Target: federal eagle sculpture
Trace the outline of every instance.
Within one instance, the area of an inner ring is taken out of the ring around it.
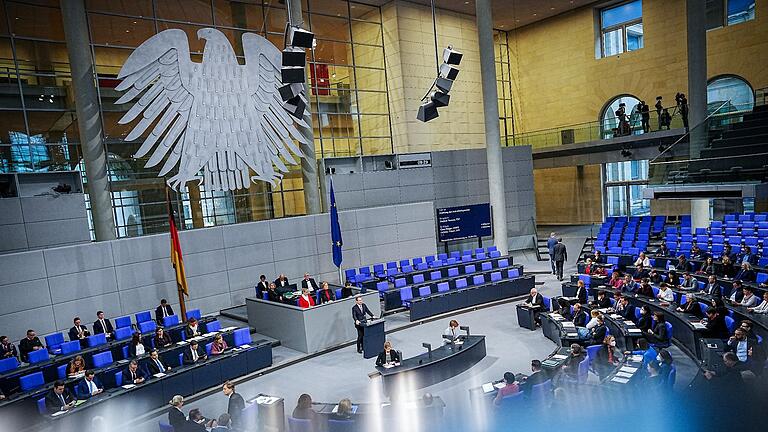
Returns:
[[[134,157],[139,159],[152,152],[144,167],[153,167],[163,162],[159,175],[173,174],[166,182],[172,188],[179,191],[192,179],[205,185],[206,190],[232,190],[250,187],[251,181],[263,181],[277,184],[288,169],[287,164],[298,164],[303,155],[294,140],[306,144],[306,138],[298,128],[307,128],[308,110],[300,120],[285,111],[278,89],[280,85],[281,52],[270,42],[255,33],[245,33],[241,38],[246,65],[240,65],[228,38],[217,29],[205,28],[197,32],[198,38],[206,40],[201,63],[192,62],[186,33],[178,29],[165,30],[146,40],[128,58],[117,76],[122,81],[115,89],[127,92],[115,103],[120,104],[140,98],[118,122],[124,125],[140,118],[126,138],[129,142],[141,137],[153,125]]]

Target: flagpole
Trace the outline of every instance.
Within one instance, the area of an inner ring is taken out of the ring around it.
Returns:
[[[181,321],[186,321],[186,308],[183,290],[177,278],[176,281],[178,298],[180,307],[180,311],[181,315],[180,317]],[[166,193],[167,203],[169,218],[169,223],[171,222],[176,226],[176,219],[174,215],[171,203],[170,193],[170,189],[166,184]],[[169,232],[170,237],[174,234],[170,230],[174,228],[171,226]],[[172,247],[171,253],[173,253],[173,249]]]

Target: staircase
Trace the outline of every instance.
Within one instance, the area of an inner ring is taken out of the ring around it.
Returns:
[[[538,261],[550,261],[549,251],[547,245],[547,238],[542,239],[537,236],[537,244],[536,255]]]

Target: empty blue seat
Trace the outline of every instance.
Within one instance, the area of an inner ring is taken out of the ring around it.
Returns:
[[[441,272],[439,271],[434,271],[430,273],[430,280],[437,280],[442,278]]]
[[[448,277],[455,277],[459,275],[459,270],[457,267],[453,267],[448,269]]]
[[[424,257],[427,264],[430,264],[435,260],[435,256],[432,255]]]
[[[379,281],[381,282],[377,282],[376,287],[377,291],[381,293],[386,291],[387,289],[388,291],[389,286],[388,282],[384,281]]]
[[[443,265],[444,263],[445,262],[441,259],[438,259],[434,261],[428,266],[433,268],[435,267],[439,267]]]
[[[480,253],[484,253],[484,249],[482,248],[477,248],[474,250],[474,254],[476,255]]]
[[[14,357],[10,357],[5,359],[0,360],[0,374],[18,368],[19,364],[18,360]]]
[[[288,432],[315,432],[316,430],[315,426],[312,420],[298,419],[288,415]]]
[[[389,278],[391,278],[398,274],[399,274],[399,270],[395,267],[396,268],[387,268],[386,275]]]
[[[73,341],[67,342],[61,345],[61,354],[68,354],[76,352],[80,350],[81,349],[81,345],[79,340],[77,340]]]
[[[489,253],[489,257],[492,258],[497,258],[501,256],[501,253],[498,251],[490,251]]]
[[[166,327],[174,326],[179,324],[180,320],[178,315],[171,315],[164,318],[163,319],[163,325]]]
[[[491,282],[497,282],[502,280],[502,276],[501,272],[493,272],[490,274],[490,278]]]
[[[429,264],[423,262],[416,265],[416,270],[419,271],[423,271],[428,269],[429,268]],[[433,264],[439,262],[437,261],[433,261]]]
[[[154,333],[157,327],[156,323],[153,321],[147,321],[139,323],[138,322],[138,326],[139,332],[143,334],[148,333]]]
[[[470,256],[472,255],[472,251],[470,250],[463,250],[462,253],[462,257],[465,256],[469,255]]]
[[[489,253],[494,251],[498,251],[498,249],[495,245],[493,246],[489,246],[487,249],[487,250]]]
[[[487,256],[485,252],[481,252],[476,255],[476,259],[481,260],[483,260],[487,258]]]
[[[413,283],[415,284],[419,284],[424,282],[424,278],[423,274],[418,274],[413,276]]]
[[[131,327],[121,327],[123,328],[119,328],[115,329],[115,339],[119,341],[121,340],[125,340],[131,338],[132,336],[133,331]]]
[[[19,383],[20,387],[23,392],[35,389],[41,387],[45,384],[44,377],[42,372],[37,372],[22,376],[19,379]]]
[[[252,340],[249,328],[239,328],[233,332],[234,346],[241,346],[246,344],[250,344]]]
[[[386,265],[387,269],[393,268],[397,268],[398,267],[397,262],[393,261],[389,262],[388,261]]]
[[[444,253],[439,253],[437,257],[438,260],[446,260],[448,258],[448,254]]]
[[[131,320],[130,316],[123,316],[115,319],[114,324],[115,322],[115,329],[117,329],[131,326]]]
[[[471,255],[463,255],[461,259],[461,262],[467,263],[472,261],[473,259]]]
[[[37,410],[40,415],[47,415],[47,408],[45,404],[45,399],[44,397],[36,400],[36,406]]]
[[[520,276],[520,273],[518,268],[512,268],[508,270],[508,278],[516,278]]]
[[[413,295],[412,290],[410,286],[400,288],[400,293],[401,305],[409,309],[411,301],[413,299]]]
[[[413,267],[409,265],[405,265],[407,266],[401,267],[401,269],[403,273],[409,273],[413,272]]]
[[[726,315],[724,318],[726,327],[727,327],[730,334],[733,334],[736,328],[736,321],[730,316]]]
[[[473,276],[473,285],[480,285],[485,283],[484,275],[477,275]]]
[[[421,286],[423,287],[419,287],[419,296],[422,297],[428,296],[431,295],[431,290],[429,286]]]
[[[221,330],[221,325],[220,321],[216,320],[214,320],[205,324],[206,330],[206,332],[216,332]]]
[[[367,266],[363,267],[361,267],[357,270],[360,274],[369,275],[371,274],[371,271],[369,267]]]
[[[144,311],[135,314],[136,321],[137,325],[143,322],[150,321],[152,320],[151,312],[149,311]]]
[[[65,341],[63,333],[56,333],[49,335],[45,336],[45,344],[48,351],[52,354],[59,354],[61,350],[61,346]]]
[[[344,271],[345,277],[348,280],[353,280],[356,275],[356,271],[353,267],[353,269],[347,269]]]
[[[454,257],[449,257],[445,262],[446,265],[454,265],[456,264],[458,259]]]
[[[447,282],[441,282],[437,284],[437,291],[440,292],[445,292],[449,291],[449,283]]]
[[[450,258],[455,258],[459,259],[461,257],[461,253],[458,251],[452,251],[450,254]]]
[[[32,351],[28,354],[28,363],[32,364],[44,362],[49,359],[49,352],[43,348],[38,350]]]
[[[92,360],[94,368],[101,368],[109,365],[113,363],[113,359],[111,351],[106,351],[93,355]]]
[[[486,261],[481,264],[481,270],[484,271],[488,271],[492,269],[492,264],[490,261]]]
[[[394,280],[394,284],[395,288],[401,288],[405,286],[406,284],[406,279],[404,278],[398,278]]]
[[[410,265],[410,261],[407,259],[403,259],[405,260],[400,260],[399,263],[401,268],[405,267]],[[429,260],[426,261],[429,262]]]
[[[411,260],[411,261],[414,266],[418,265],[419,264],[424,262],[424,259],[421,257],[416,257]]]
[[[188,320],[192,318],[194,318],[197,320],[201,320],[202,316],[200,309],[193,309],[186,312],[186,319]]]
[[[505,268],[509,266],[509,262],[508,259],[504,258],[505,259],[500,259],[497,263],[497,267],[500,268]]]
[[[763,283],[768,281],[768,273],[757,273],[756,276],[756,283],[759,284]]]
[[[476,268],[475,265],[468,265],[464,267],[464,274],[470,274],[476,272]]]
[[[378,263],[380,264],[374,264],[373,269],[373,273],[377,276],[383,276],[385,271],[384,264],[382,263]]]
[[[467,286],[467,279],[465,278],[460,278],[455,281],[455,285],[457,289],[466,288]]]

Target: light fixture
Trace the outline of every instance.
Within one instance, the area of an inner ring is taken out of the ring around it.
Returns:
[[[448,46],[447,48],[443,50],[443,62],[449,65],[459,65],[462,59],[463,55],[462,53],[458,51],[453,49],[452,46]]]
[[[286,84],[293,83],[301,83],[305,82],[305,71],[304,67],[283,67],[281,70],[281,79],[282,83]]]
[[[439,77],[446,78],[451,80],[455,80],[459,72],[459,69],[448,64],[445,63],[440,66],[439,71]]]

